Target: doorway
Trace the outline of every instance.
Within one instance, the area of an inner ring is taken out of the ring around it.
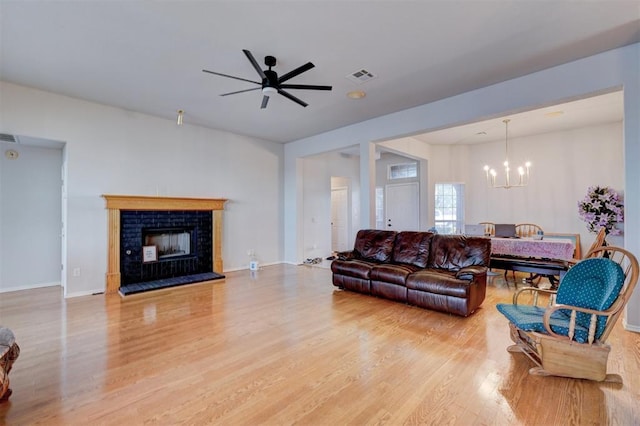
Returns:
[[[61,258],[63,259],[64,231],[61,227],[64,220],[64,210],[61,172],[63,163],[63,143],[17,135],[10,135],[15,139],[11,142],[1,142],[0,146],[4,154],[0,160],[0,252],[0,293],[49,286],[64,286]]]
[[[331,189],[331,248],[333,252],[346,251],[348,246],[347,244],[348,238],[348,214],[349,210],[348,201],[348,187],[337,187]]]

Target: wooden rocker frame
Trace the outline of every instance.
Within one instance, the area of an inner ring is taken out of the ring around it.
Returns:
[[[584,258],[607,257],[620,265],[625,275],[625,280],[617,298],[608,310],[599,311],[566,305],[555,304],[555,290],[546,290],[533,287],[522,288],[514,294],[513,304],[517,306],[519,297],[525,294],[532,294],[532,304],[537,306],[539,294],[549,295],[549,304],[543,318],[546,333],[522,330],[510,322],[510,337],[515,344],[506,348],[510,352],[522,352],[537,365],[529,370],[529,374],[545,376],[549,375],[621,383],[622,377],[616,374],[607,374],[607,361],[611,348],[606,341],[630,297],[637,283],[639,271],[638,261],[634,255],[625,249],[612,246],[601,246],[591,250]],[[550,320],[553,313],[559,309],[571,310],[571,316],[568,336],[557,334],[551,329]],[[588,339],[588,343],[580,343],[573,339],[574,335],[576,312],[583,312],[591,315]],[[607,318],[604,330],[599,338],[595,338],[596,322],[599,315]]]

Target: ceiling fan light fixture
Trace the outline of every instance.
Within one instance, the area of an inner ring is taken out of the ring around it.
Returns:
[[[263,70],[257,62],[252,54],[249,50],[243,49],[245,55],[259,76],[261,82],[250,80],[244,78],[221,73],[209,70],[203,69],[203,72],[243,81],[257,85],[258,87],[221,94],[220,96],[225,96],[257,90],[261,90],[263,97],[261,105],[261,109],[266,108],[270,97],[275,94],[279,94],[303,107],[308,107],[307,103],[288,92],[289,89],[302,90],[319,90],[328,91],[332,90],[332,86],[322,85],[294,84],[287,83],[289,80],[315,67],[312,62],[308,62],[280,76],[271,68],[276,65],[276,58],[272,56],[265,56],[265,64],[269,69]]]
[[[264,96],[269,96],[277,94],[278,92],[276,88],[268,86],[262,88],[262,92]]]

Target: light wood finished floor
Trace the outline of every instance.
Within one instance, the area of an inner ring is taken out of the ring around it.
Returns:
[[[329,270],[316,267],[281,265],[263,268],[253,275],[248,271],[231,272],[225,280],[121,298],[99,295],[63,300],[59,287],[0,294],[0,323],[13,329],[22,350],[10,376],[14,395],[0,406],[0,424],[13,425],[41,424],[100,425],[173,424],[274,425],[409,424],[498,425],[607,424],[630,425],[640,422],[640,335],[622,330],[620,323],[612,335],[611,371],[623,375],[624,386],[560,378],[527,375],[532,364],[523,354],[510,354],[505,349],[510,343],[506,321],[495,309],[496,302],[509,301],[514,290],[499,277],[493,278],[483,307],[467,319],[334,289]]]

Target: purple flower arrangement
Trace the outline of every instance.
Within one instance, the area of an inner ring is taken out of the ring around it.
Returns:
[[[597,232],[604,227],[608,235],[620,235],[620,230],[615,228],[615,222],[622,222],[624,218],[623,207],[623,202],[618,193],[608,187],[592,186],[588,188],[587,194],[584,199],[578,202],[579,217],[587,224],[587,228],[592,232]]]

